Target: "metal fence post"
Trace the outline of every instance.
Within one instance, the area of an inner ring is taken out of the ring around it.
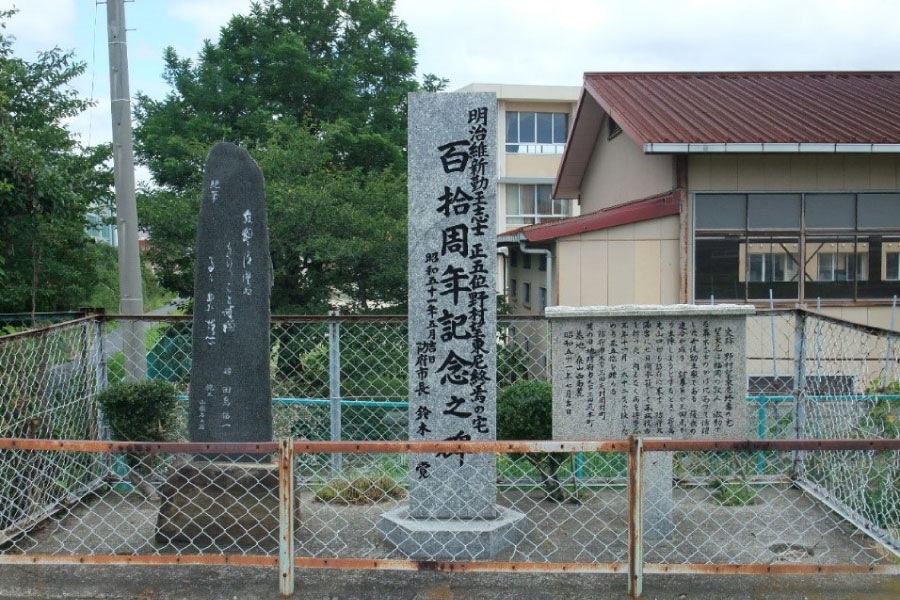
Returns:
[[[329,387],[330,409],[330,437],[332,441],[341,441],[342,433],[341,394],[341,382],[340,323],[335,319],[329,319]],[[332,467],[336,473],[340,473],[342,469],[342,455],[335,452],[332,456]],[[339,311],[329,311],[329,316],[334,317],[339,316]]]
[[[884,374],[881,381],[881,386],[885,391],[891,383],[891,357],[893,341],[893,337],[892,336],[887,339],[887,346],[884,364]],[[889,329],[894,331],[895,327],[895,318],[897,306],[897,295],[893,295],[892,306]]]
[[[806,434],[806,367],[807,353],[805,335],[806,313],[797,309],[794,313],[795,322],[794,327],[794,362],[793,385],[794,407],[794,439],[803,439]],[[795,450],[793,454],[793,476],[796,480],[803,475],[803,451]]]
[[[638,598],[642,595],[643,569],[643,457],[642,437],[629,435],[628,472],[629,535],[628,540],[628,592],[632,598]]]
[[[280,441],[278,456],[279,498],[279,589],[281,596],[292,596],[294,592],[294,541],[293,537],[294,511],[294,481],[293,438],[287,438]]]
[[[106,329],[105,325],[106,321],[103,313],[97,314],[96,327],[96,342],[94,346],[94,355],[92,359],[95,365],[95,393],[98,394],[104,390],[108,384],[107,360],[104,346]],[[109,435],[99,403],[95,408],[97,421],[97,440],[109,440]]]

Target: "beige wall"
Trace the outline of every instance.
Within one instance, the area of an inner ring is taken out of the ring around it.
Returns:
[[[674,189],[674,158],[670,155],[645,155],[640,147],[623,133],[616,136],[612,140],[608,140],[608,118],[602,126],[595,148],[581,185],[581,210],[582,214],[660,193]]]
[[[773,154],[717,155],[690,155],[688,161],[688,183],[690,191],[843,191],[893,190],[900,188],[900,156],[875,154],[844,154],[822,155],[808,154],[786,155]]]
[[[522,154],[504,153],[504,177],[511,178],[548,178],[546,183],[552,184],[557,172],[562,155],[546,154]]]
[[[575,102],[559,102],[537,101],[532,102],[524,101],[508,101],[500,99],[500,101],[503,112],[508,111],[560,112],[571,113],[573,109]]]
[[[885,329],[889,329],[891,313],[892,309],[891,306],[835,306],[831,307],[827,306],[823,306],[820,312],[826,315],[852,322]],[[894,329],[900,331],[900,313],[895,318],[895,325]],[[808,308],[815,309],[814,303]]]
[[[574,306],[596,305],[645,304],[670,304],[678,302],[679,220],[677,216],[673,216],[562,238],[557,243],[559,304]]]

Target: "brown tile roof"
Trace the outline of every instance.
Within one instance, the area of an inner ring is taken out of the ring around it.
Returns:
[[[521,239],[520,234],[529,242],[539,242],[629,224],[640,222],[680,213],[682,191],[674,190],[574,217],[551,222],[521,227],[499,234],[508,241]]]
[[[713,72],[707,73],[586,73],[584,83],[586,90],[634,141],[641,143],[900,143],[900,72]]]

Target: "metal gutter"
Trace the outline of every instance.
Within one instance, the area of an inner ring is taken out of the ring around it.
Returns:
[[[519,245],[520,251],[526,254],[546,255],[547,264],[546,273],[547,307],[554,305],[553,286],[553,255],[551,250],[542,248],[528,248],[524,239],[519,239]]]
[[[900,144],[864,143],[783,143],[779,142],[745,143],[730,142],[720,143],[654,143],[643,143],[643,151],[647,154],[696,153],[856,153],[863,154],[886,153],[900,153]]]
[[[523,233],[519,232],[513,232],[515,233],[501,234],[497,236],[497,243],[518,243],[527,239]]]

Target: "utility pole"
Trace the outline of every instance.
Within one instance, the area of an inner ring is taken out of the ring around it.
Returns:
[[[120,297],[120,313],[125,314],[143,314],[142,287],[138,236],[132,135],[124,0],[107,0],[107,15],[114,170],[117,220]],[[146,367],[143,325],[140,321],[127,321],[122,324],[123,347],[126,379],[138,380],[146,378]]]

